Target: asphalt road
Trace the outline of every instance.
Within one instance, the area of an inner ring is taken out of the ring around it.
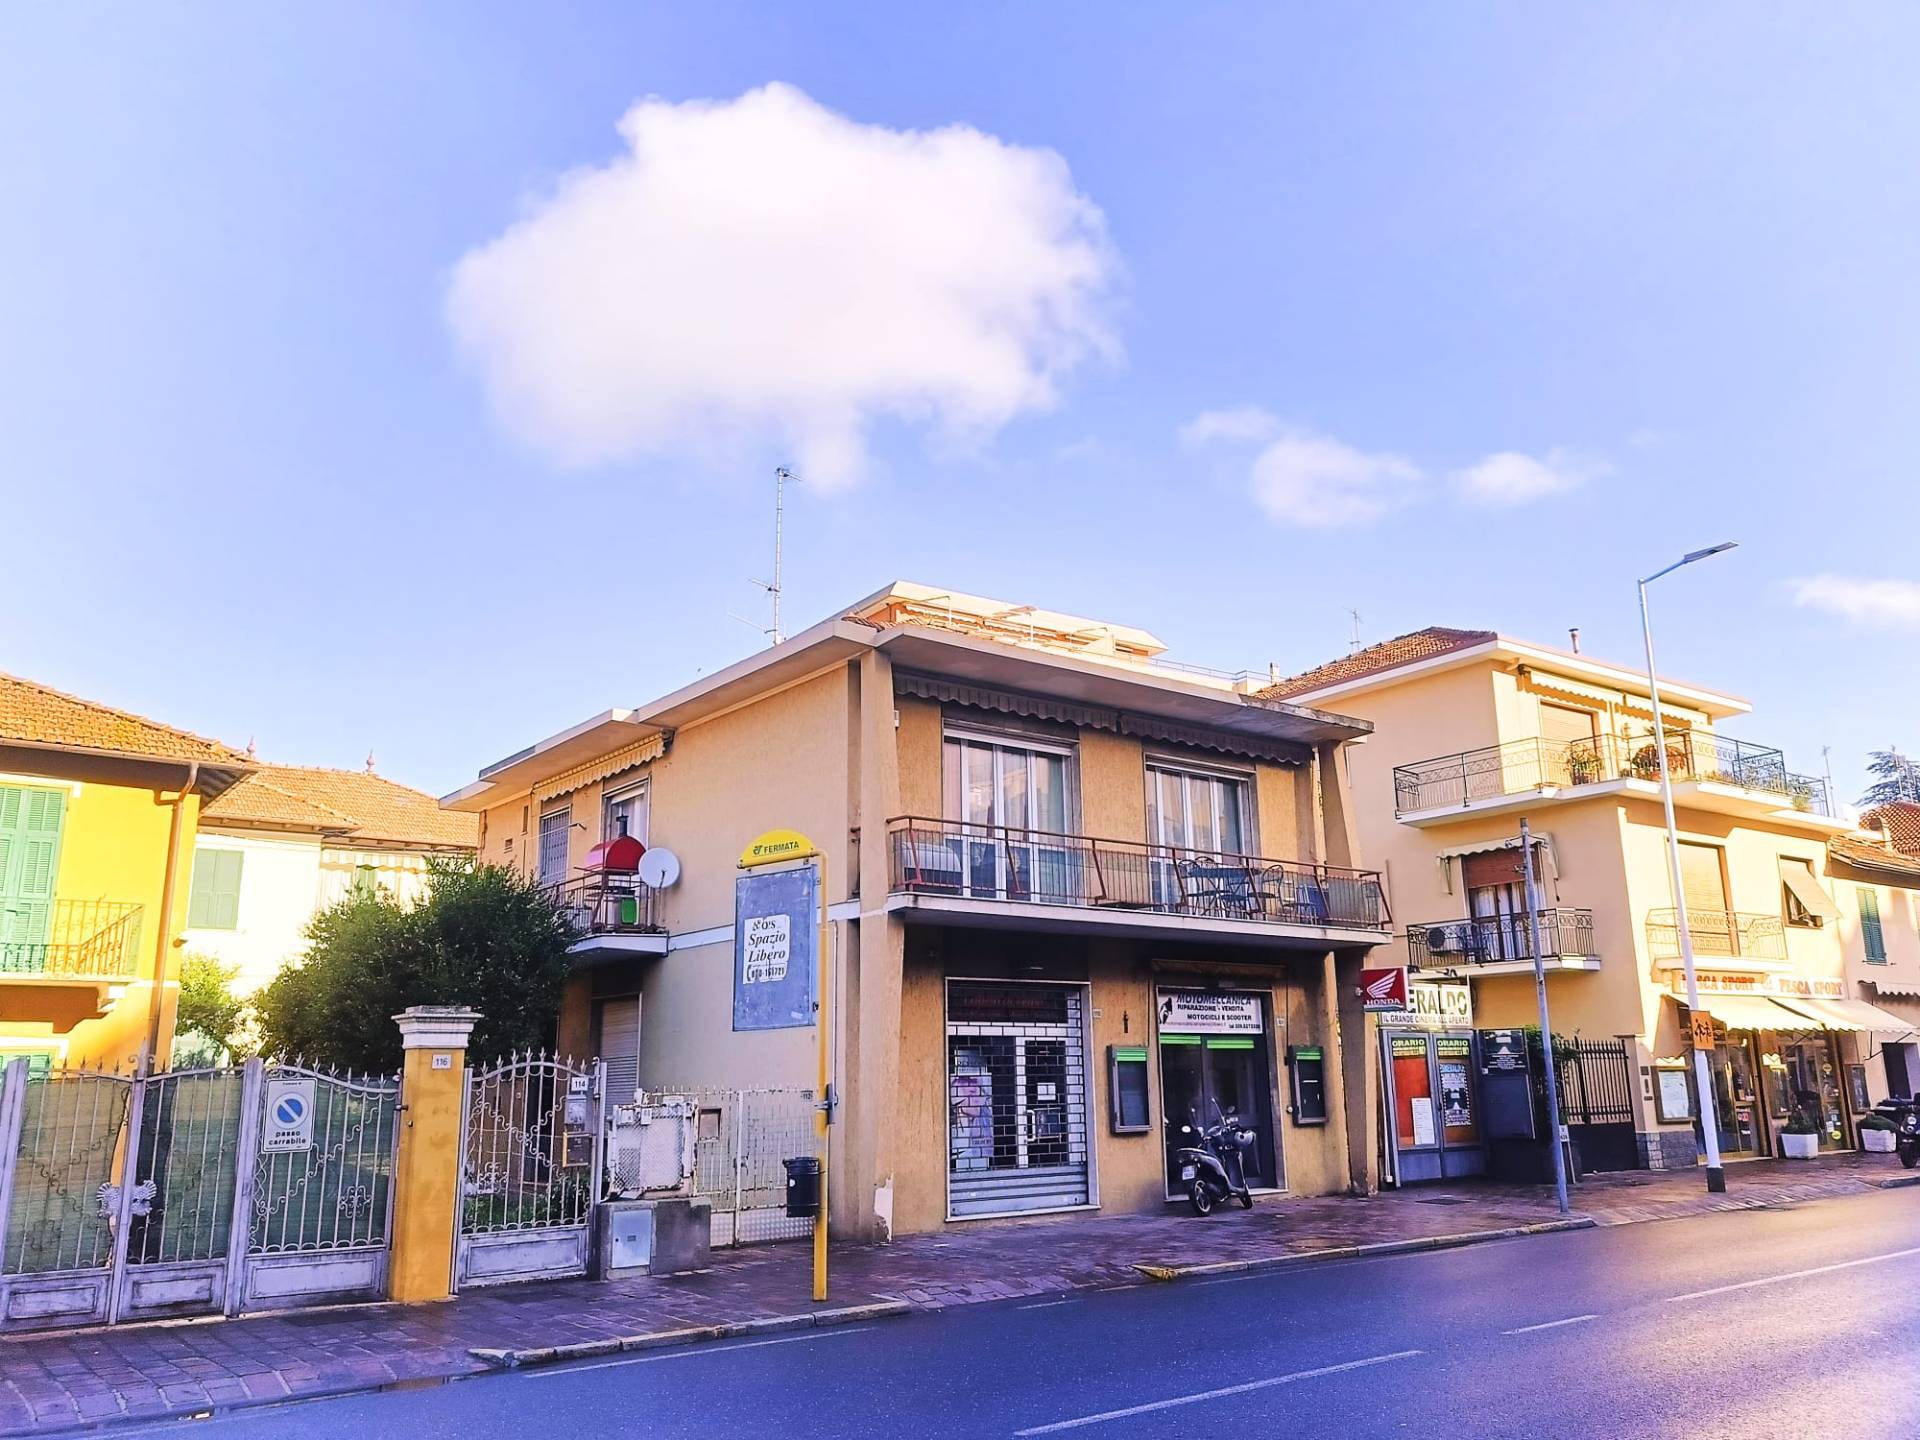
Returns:
[[[1136,1440],[1157,1436],[1542,1437],[1911,1437],[1920,1433],[1920,1188],[1802,1206],[1527,1238],[1478,1247],[956,1309],[898,1320],[636,1355],[113,1432],[227,1437],[460,1437],[770,1437],[1073,1437]],[[1232,1224],[1228,1211],[1200,1224]]]

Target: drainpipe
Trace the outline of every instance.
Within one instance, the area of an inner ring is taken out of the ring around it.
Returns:
[[[137,1066],[142,1075],[151,1073],[156,1057],[163,1012],[164,989],[172,941],[171,930],[186,797],[195,791],[200,766],[198,760],[189,763],[185,782],[169,803],[172,811],[158,920],[158,930],[146,1041]]]

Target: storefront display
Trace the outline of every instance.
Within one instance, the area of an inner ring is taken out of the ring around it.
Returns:
[[[1486,1151],[1480,1116],[1480,1082],[1471,1019],[1471,993],[1466,984],[1415,984],[1407,1009],[1381,1014],[1382,1073],[1388,1176],[1396,1184],[1483,1174],[1486,1168]]]
[[[1180,1134],[1182,1124],[1201,1130],[1228,1114],[1236,1115],[1258,1138],[1244,1158],[1248,1183],[1254,1188],[1278,1188],[1283,1183],[1274,1126],[1271,1060],[1273,1049],[1266,994],[1168,988],[1157,991],[1156,1006],[1166,1140],[1167,1195],[1178,1194],[1175,1150],[1191,1139]]]

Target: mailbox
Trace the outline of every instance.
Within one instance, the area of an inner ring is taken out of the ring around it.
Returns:
[[[786,1174],[786,1201],[785,1214],[791,1218],[816,1218],[820,1213],[820,1193],[821,1167],[819,1159],[813,1155],[785,1159],[783,1163]]]
[[[1320,1125],[1328,1122],[1324,1050],[1318,1046],[1293,1046],[1288,1049],[1287,1058],[1291,1076],[1292,1116],[1296,1125]]]

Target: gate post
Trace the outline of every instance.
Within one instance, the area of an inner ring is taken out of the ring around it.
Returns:
[[[404,1057],[399,1111],[401,1115],[394,1180],[389,1295],[394,1301],[415,1302],[447,1299],[450,1295],[455,1230],[461,1198],[460,1155],[466,1044],[479,1014],[463,1006],[415,1006],[393,1017],[401,1029]]]

